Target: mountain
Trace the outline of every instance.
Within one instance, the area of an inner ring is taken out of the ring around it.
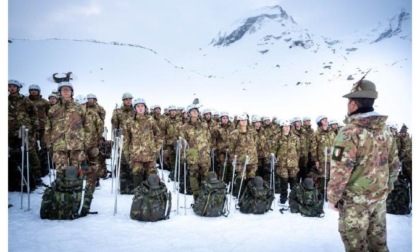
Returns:
[[[162,53],[159,49],[136,42],[114,40],[49,38],[35,40],[9,37],[9,77],[18,79],[28,83],[40,83],[45,97],[56,85],[50,82],[53,73],[73,72],[77,78],[75,84],[76,92],[96,94],[110,116],[114,107],[120,103],[120,96],[125,92],[132,92],[135,97],[140,96],[151,104],[186,106],[198,96],[205,106],[220,111],[228,111],[233,114],[245,112],[287,118],[306,115],[315,118],[322,113],[340,121],[345,111],[345,101],[340,97],[349,91],[351,84],[372,68],[367,78],[379,84],[380,96],[377,103],[378,108],[390,115],[393,121],[410,124],[411,118],[411,98],[407,98],[407,90],[411,90],[411,14],[403,10],[388,18],[380,18],[376,27],[363,29],[343,37],[329,38],[303,27],[284,9],[278,5],[259,9],[235,23],[221,27],[218,35],[211,40],[212,34],[208,34],[210,44],[185,49],[177,53]],[[385,88],[388,82],[401,83],[398,89]],[[397,103],[397,108],[386,102],[392,99]],[[289,104],[300,104],[291,110]],[[309,103],[312,111],[305,109]]]

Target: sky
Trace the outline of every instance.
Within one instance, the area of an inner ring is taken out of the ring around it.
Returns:
[[[8,193],[8,202],[14,205],[7,210],[9,215],[8,228],[8,251],[15,252],[46,251],[58,251],[62,252],[73,251],[99,251],[103,252],[114,251],[197,251],[201,252],[238,251],[335,252],[344,250],[338,230],[338,213],[329,209],[324,203],[325,216],[321,218],[304,217],[299,214],[293,214],[288,211],[280,214],[279,194],[276,194],[275,204],[271,205],[273,210],[262,215],[242,214],[239,210],[235,210],[236,201],[233,199],[228,217],[201,217],[195,214],[189,206],[192,202],[192,196],[187,194],[184,205],[184,195],[173,192],[173,183],[167,181],[168,172],[164,171],[165,182],[168,188],[172,193],[172,207],[169,219],[153,223],[147,222],[141,222],[130,219],[130,211],[133,195],[118,195],[117,200],[117,212],[114,216],[115,194],[112,194],[112,179],[101,180],[101,189],[95,191],[91,206],[90,212],[98,211],[98,215],[91,215],[71,221],[45,220],[40,219],[39,212],[43,190],[39,189],[31,194],[29,211],[28,212],[27,195],[23,195],[23,205],[19,192]],[[412,215],[406,215],[402,216],[387,214],[388,246],[391,252],[399,252],[416,251],[412,244]],[[47,175],[43,179],[45,183],[49,185],[49,179]]]
[[[303,0],[299,1],[232,0],[228,2],[222,0],[206,1],[181,0],[177,1],[133,1],[129,0],[113,1],[42,1],[16,0],[2,3],[0,16],[2,45],[1,52],[9,57],[1,57],[1,79],[16,78],[28,84],[35,82],[41,85],[44,96],[56,86],[46,79],[54,72],[74,70],[78,79],[74,84],[77,92],[86,94],[92,92],[97,94],[99,101],[107,110],[108,128],[112,111],[124,91],[131,91],[136,96],[142,96],[150,105],[158,103],[164,106],[172,104],[185,106],[197,96],[201,99],[204,105],[221,111],[228,100],[233,113],[249,112],[262,115],[269,108],[269,116],[277,115],[273,108],[282,108],[281,116],[288,117],[310,115],[314,120],[325,107],[329,117],[339,120],[345,115],[345,100],[340,97],[350,89],[351,83],[339,81],[340,85],[313,80],[314,84],[298,90],[290,85],[286,87],[274,87],[264,80],[264,68],[256,69],[256,74],[244,66],[255,59],[244,52],[243,57],[239,45],[228,59],[224,57],[225,65],[215,60],[221,51],[210,48],[209,43],[221,30],[225,30],[264,6],[278,4],[291,15],[299,24],[315,33],[329,37],[346,38],[366,27],[374,27],[378,21],[378,16],[389,17],[402,8],[411,12],[411,1],[382,0],[368,1]],[[391,112],[393,119],[399,123],[410,121],[409,127],[414,124],[413,110],[410,105],[416,101],[410,97],[418,89],[411,78],[411,70],[406,74],[389,67],[389,54],[400,60],[405,53],[392,48],[392,44],[384,46],[387,52],[377,51],[375,55],[383,55],[385,63],[368,75],[379,83],[387,81],[399,86],[395,89],[381,90],[378,111],[384,113]],[[88,40],[93,39],[106,42],[114,41],[137,44],[154,50],[158,56],[141,51],[133,53],[124,48],[112,49],[84,44],[76,45],[67,42],[72,39]],[[333,92],[326,100],[306,100],[311,109],[293,109],[294,102],[280,96],[272,98],[272,94],[291,94],[300,93],[306,97],[320,90]],[[211,66],[224,78],[218,83],[190,73],[186,75],[171,68],[169,64],[160,64],[167,59],[186,67],[187,71],[208,74]],[[367,69],[370,63],[378,64],[382,59],[359,55],[360,59],[353,64]],[[213,61],[200,62],[198,57],[201,47],[204,53],[213,53]],[[8,50],[9,45],[5,41],[10,38],[31,40],[14,42],[15,49]],[[240,65],[238,73],[222,74],[231,70],[230,65]],[[107,83],[117,83],[120,89],[101,84],[102,78]],[[58,42],[44,40],[58,37],[65,40]],[[250,91],[238,93],[234,90],[239,87]],[[137,61],[141,62],[140,66],[124,64]],[[128,79],[137,72],[138,81]],[[74,55],[85,56],[82,61],[75,59]],[[214,92],[212,84],[223,91]],[[105,56],[111,55],[111,60],[104,61]],[[291,76],[282,76],[286,83]],[[395,97],[399,97],[396,105],[392,103]],[[373,53],[370,48],[361,52]],[[389,72],[389,76],[380,76],[384,72]],[[265,102],[265,108],[256,107]],[[159,72],[164,72],[169,76],[162,76]],[[4,205],[7,199],[2,193]],[[104,66],[103,74],[98,70]],[[231,89],[226,85],[233,82]],[[176,89],[176,85],[186,86]],[[263,102],[254,98],[262,98]],[[122,76],[129,72],[128,77]],[[147,87],[139,85],[145,83]]]

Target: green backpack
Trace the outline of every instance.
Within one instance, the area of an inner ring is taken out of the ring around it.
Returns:
[[[316,188],[312,187],[309,188],[304,186],[301,184],[297,184],[290,193],[289,198],[289,208],[292,213],[299,213],[303,216],[310,217],[324,217],[323,205],[324,203],[323,196]]]
[[[49,187],[45,189],[42,199],[40,211],[40,215],[41,219],[60,220],[71,220],[85,216],[89,213],[91,203],[93,198],[93,194],[92,190],[86,188],[86,179],[82,176],[81,178],[77,173],[77,167],[68,167],[66,173],[65,177],[57,177],[56,181]]]
[[[153,222],[161,220],[169,219],[171,208],[171,193],[167,189],[164,183],[159,181],[159,177],[155,174],[149,176],[148,181],[143,181],[141,185],[137,187],[134,191],[133,201],[131,207],[130,214],[130,218],[134,220]]]
[[[387,213],[399,215],[406,215],[411,213],[410,190],[410,185],[407,177],[399,175],[397,180],[394,183],[394,187],[393,191],[389,193],[386,202]]]
[[[243,193],[240,196],[239,202],[238,204],[240,212],[248,214],[252,213],[253,214],[263,214],[267,212],[271,209],[272,201],[273,203],[274,197],[273,190],[269,188],[267,184],[263,180],[260,176],[256,176],[252,180],[248,182]]]
[[[219,181],[216,179],[211,181],[205,180],[207,181],[202,182],[201,190],[199,194],[197,199],[192,206],[194,212],[198,215],[206,217],[217,217],[222,215],[226,216],[227,198],[226,196],[227,192],[226,186],[223,181]]]

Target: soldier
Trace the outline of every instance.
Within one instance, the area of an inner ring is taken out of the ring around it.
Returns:
[[[335,137],[334,133],[328,129],[328,120],[326,116],[322,115],[316,118],[318,127],[317,131],[313,135],[310,149],[312,161],[315,165],[315,169],[314,169],[312,174],[310,174],[313,178],[317,188],[325,197],[325,187],[327,183],[328,185],[329,176],[331,149],[333,145]],[[326,149],[327,153],[324,153]]]
[[[302,121],[300,117],[294,117],[291,122],[292,123],[292,127],[291,132],[299,138],[300,142],[299,159],[298,163],[299,171],[296,178],[296,182],[299,183],[304,180],[307,176],[308,172],[307,167],[308,160],[309,146],[309,141],[307,141],[307,135],[308,135],[306,131],[302,125]]]
[[[257,136],[255,132],[252,127],[248,125],[248,117],[245,113],[237,116],[238,124],[235,130],[230,133],[229,140],[229,151],[231,160],[236,154],[237,158],[237,164],[235,168],[236,176],[236,181],[234,191],[239,190],[240,183],[237,182],[241,180],[245,181],[245,187],[247,182],[251,180],[255,177],[258,166],[257,140]],[[245,167],[245,161],[247,155],[248,157],[248,161]],[[246,169],[244,176],[243,173],[244,169]]]
[[[337,135],[339,130],[338,127],[338,122],[335,120],[333,119],[329,121],[330,132],[331,131],[333,132],[336,137]]]
[[[154,105],[151,107],[151,111],[152,117],[156,122],[161,132],[161,135],[160,133],[162,143],[164,143],[164,140],[165,136],[164,132],[168,124],[168,121],[166,117],[162,116],[161,111],[161,106],[159,105]],[[159,153],[162,148],[162,146],[160,146],[157,155],[158,155],[157,160],[158,161],[159,161],[160,153]],[[161,170],[164,167],[160,167],[160,161],[158,164]]]
[[[9,191],[15,191],[20,190],[20,173],[17,168],[17,166],[21,166],[21,159],[22,155],[21,151],[22,143],[22,139],[19,139],[19,133],[21,126],[25,126],[29,131],[29,146],[30,182],[31,191],[35,189],[37,185],[41,185],[42,180],[41,179],[40,163],[34,147],[35,145],[35,137],[38,133],[39,127],[39,122],[37,109],[30,99],[19,93],[22,85],[18,80],[8,80],[8,130],[9,164]]]
[[[85,174],[87,178],[87,187],[93,192],[95,191],[95,187],[99,187],[99,176],[101,171],[99,161],[99,145],[102,140],[102,137],[104,129],[104,123],[97,112],[95,108],[88,106],[88,100],[84,95],[80,95],[76,97],[75,102],[79,104],[83,109],[85,113],[85,121],[84,125],[86,144],[86,152],[89,166]]]
[[[85,129],[84,131],[85,114],[82,107],[73,101],[73,96],[74,90],[72,84],[68,82],[61,82],[58,87],[58,91],[60,95],[59,103],[51,107],[48,113],[47,122],[45,128],[45,134],[44,138],[48,148],[52,148],[53,152],[53,156],[52,159],[56,169],[57,177],[63,176],[68,166],[73,166],[80,167],[83,161],[86,161],[85,146]]]
[[[114,137],[123,134],[128,119],[134,116],[135,112],[133,108],[132,103],[133,96],[129,92],[122,94],[122,99],[123,103],[121,107],[114,109],[111,121],[112,127],[112,133]],[[129,166],[128,160],[125,159],[126,155],[122,155],[121,159],[120,176],[120,190],[121,194],[133,194],[133,183],[132,174],[131,170]],[[123,152],[128,154],[128,150],[124,148]]]
[[[274,142],[279,130],[278,129],[276,125],[272,123],[270,118],[268,116],[264,116],[261,118],[262,122],[262,127],[264,128],[264,132],[267,143],[269,147],[270,152],[273,153],[275,152],[274,147],[275,143]]]
[[[186,155],[186,160],[189,172],[190,185],[193,193],[194,200],[196,200],[199,194],[201,181],[204,181],[206,177],[211,164],[210,157],[210,133],[207,124],[200,119],[199,118],[199,110],[197,104],[192,104],[187,109],[190,119],[189,121],[183,124],[180,130],[180,137],[188,143],[188,147]]]
[[[251,117],[251,123],[255,132],[256,136],[257,148],[258,162],[257,175],[262,177],[266,180],[269,180],[270,172],[268,168],[269,168],[269,158],[270,151],[264,134],[264,130],[262,126],[261,119],[258,115],[254,115],[252,116]]]
[[[123,150],[127,150],[129,151],[124,153],[126,160],[129,160],[132,171],[134,188],[138,187],[150,174],[156,174],[156,160],[157,154],[162,145],[162,141],[161,132],[155,120],[150,116],[146,114],[146,110],[147,106],[145,100],[141,98],[138,98],[134,100],[133,104],[136,114],[128,119],[126,123],[126,127],[124,131],[124,146]]]
[[[398,138],[398,142],[399,150],[398,152],[399,158],[402,164],[402,173],[407,176],[411,184],[412,180],[412,139],[407,131],[408,127],[404,124],[403,124],[400,130]]]
[[[50,107],[58,103],[59,96],[53,93],[52,93],[48,96]]]
[[[216,121],[214,122],[219,123],[220,118],[219,113],[218,111],[214,110],[213,113],[213,121]]]
[[[229,135],[234,129],[233,125],[229,120],[229,112],[221,112],[220,115],[220,122],[219,122],[215,132],[215,136],[217,152],[217,157],[219,166],[218,169],[218,174],[220,180],[223,177],[225,181],[229,181],[230,176],[227,175],[232,172],[228,161],[229,157]],[[226,162],[226,168],[224,166]],[[225,174],[222,174],[224,170]]]
[[[174,173],[175,164],[176,156],[176,142],[179,136],[179,131],[182,125],[180,121],[176,116],[176,106],[172,105],[168,107],[169,116],[167,118],[165,127],[162,131],[162,135],[164,139],[164,164],[170,172],[170,178],[173,179]]]
[[[387,242],[386,213],[386,198],[393,189],[393,184],[397,177],[399,163],[397,149],[391,135],[385,124],[387,117],[374,112],[373,104],[378,95],[374,82],[362,79],[355,83],[350,93],[343,96],[348,99],[346,124],[338,134],[335,140],[331,168],[331,180],[328,186],[328,196],[330,208],[339,212],[339,230],[346,251],[388,251]]]
[[[212,167],[217,174],[221,174],[220,173],[218,169],[219,165],[217,158],[218,155],[216,147],[216,135],[217,125],[218,127],[217,121],[213,120],[212,113],[210,109],[203,109],[202,115],[203,115],[204,122],[206,123],[211,135],[210,145],[212,158],[211,163],[212,161]]]
[[[92,93],[88,94],[87,93],[88,105],[90,108],[96,110],[99,115],[102,121],[105,121],[106,113],[105,109],[100,105],[98,104],[96,95]]]
[[[288,195],[288,186],[290,183],[290,191],[296,184],[296,177],[299,170],[299,158],[301,154],[301,140],[295,135],[291,131],[291,124],[289,120],[283,120],[281,124],[282,128],[282,134],[278,135],[275,141],[274,149],[276,150],[277,165],[276,166],[276,173],[280,178],[280,203],[283,204],[287,201]]]
[[[47,118],[47,114],[50,107],[49,103],[46,99],[42,98],[41,91],[39,85],[33,84],[29,86],[29,98],[36,107],[37,107],[39,124],[39,129],[38,134],[35,135],[35,141],[37,141],[37,151],[38,157],[40,161],[40,169],[42,177],[49,173],[48,161],[48,157],[46,147],[46,143],[44,142],[45,126]]]

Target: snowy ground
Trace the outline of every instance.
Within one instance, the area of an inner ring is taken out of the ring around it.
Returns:
[[[233,203],[228,217],[205,218],[197,216],[190,208],[184,209],[184,194],[179,194],[180,210],[177,214],[177,194],[173,192],[172,211],[169,220],[152,223],[148,223],[131,220],[129,215],[133,195],[118,195],[118,211],[114,216],[114,196],[111,192],[112,179],[101,180],[101,189],[96,191],[91,207],[91,211],[98,211],[98,215],[92,215],[71,221],[53,221],[40,219],[39,212],[42,196],[41,188],[31,194],[30,208],[27,212],[27,194],[23,199],[23,209],[21,209],[21,198],[19,192],[8,192],[8,202],[14,206],[8,209],[8,245],[9,251],[23,252],[30,251],[131,251],[282,251],[310,251],[335,252],[344,250],[337,228],[338,213],[326,208],[324,218],[310,218],[291,213],[287,211],[281,214],[277,204],[273,210],[263,215],[247,215],[234,210]],[[388,243],[390,251],[412,251],[412,216],[400,216],[387,214],[388,234]],[[192,196],[187,196],[187,207],[192,203]],[[43,179],[45,183],[49,185],[49,179],[47,175]],[[173,188],[172,183],[166,183],[169,189]],[[166,179],[168,174],[165,170],[164,174]],[[280,198],[277,193],[276,202]]]

